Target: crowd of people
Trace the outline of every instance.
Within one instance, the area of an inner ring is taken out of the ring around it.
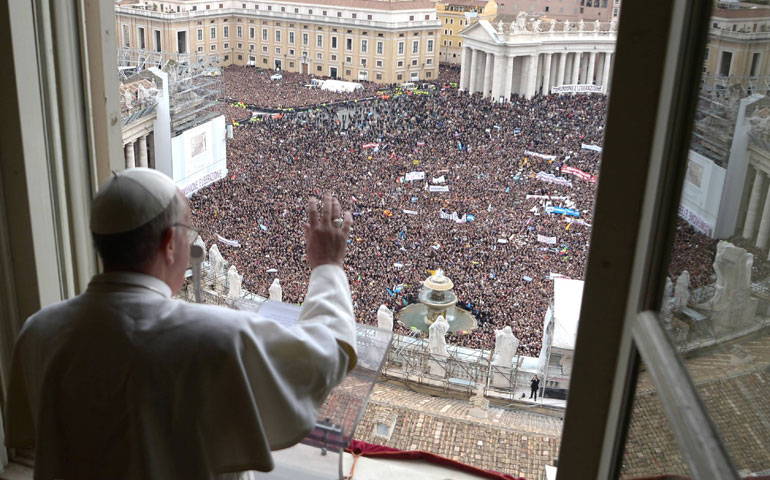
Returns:
[[[429,95],[397,95],[279,116],[266,116],[237,130],[228,144],[228,177],[192,195],[194,220],[208,246],[217,242],[223,255],[244,277],[244,288],[265,296],[274,278],[280,278],[285,301],[302,302],[308,276],[302,229],[307,196],[331,192],[355,215],[346,263],[358,321],[374,324],[380,303],[396,311],[415,299],[423,280],[438,268],[453,280],[459,304],[476,315],[479,324],[476,330],[451,334],[447,341],[474,348],[493,348],[496,330],[510,325],[521,344],[519,354],[539,354],[543,323],[556,276],[582,279],[589,241],[606,106],[606,97],[594,95],[537,97],[531,100],[516,98],[504,105],[444,87],[457,72],[447,71]],[[225,71],[225,85],[239,85],[227,96],[265,105],[281,105],[289,95],[277,87],[248,89],[250,70],[230,68]],[[290,92],[297,106],[319,101],[314,90],[301,88]],[[217,241],[217,235],[240,243],[238,248]],[[399,333],[407,332],[405,325],[395,322]]]

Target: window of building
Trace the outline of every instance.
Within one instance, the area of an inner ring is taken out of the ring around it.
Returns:
[[[237,59],[238,61],[242,61],[243,59],[243,55],[239,55],[241,54],[237,55]]]
[[[212,51],[216,51],[217,49],[217,45],[218,44],[214,43],[210,45],[210,50]]]
[[[417,66],[418,64],[418,60],[416,59],[412,59],[411,62],[411,66]]]
[[[384,42],[380,41],[377,41],[376,46],[376,54],[381,55],[383,54],[384,48]]]
[[[224,43],[223,45],[223,49],[225,49],[225,50],[229,48],[229,43]]]
[[[404,55],[404,43],[405,42],[402,41],[398,42],[398,55]]]
[[[268,30],[266,29],[262,29],[262,41],[267,42],[268,40]]]
[[[412,21],[414,21],[414,15],[410,15],[409,18],[410,23]]]
[[[316,55],[316,57],[318,61],[322,61],[323,59],[323,53],[319,52]]]
[[[426,61],[426,65],[432,65],[433,63],[433,59],[431,58],[427,58]]]
[[[729,76],[731,71],[732,53],[730,52],[722,52],[722,54],[719,69],[719,76]]]
[[[254,27],[250,27],[249,30],[249,38],[253,40],[254,38],[255,40],[255,29]]]
[[[327,11],[325,10],[323,10],[322,13],[323,16],[327,16]]]
[[[351,49],[352,51],[353,42],[352,38],[348,38],[350,37],[346,38],[346,50],[350,51]]]
[[[249,44],[249,49],[250,51],[254,51],[256,47],[256,45],[254,44]]]
[[[424,17],[425,20],[430,20],[430,15],[428,14],[427,13]]]
[[[352,64],[352,57],[348,56],[346,56],[345,59],[345,63],[350,64]]]
[[[309,34],[307,33],[303,33],[302,36],[302,44],[306,46],[308,45],[309,41]]]
[[[368,53],[368,42],[366,39],[362,39],[361,42],[361,53]]]
[[[268,11],[272,11],[272,6],[270,5],[268,5],[267,8]]]
[[[289,33],[289,40],[288,38],[289,44],[294,44],[295,42],[295,32],[291,31]]]
[[[229,28],[228,26],[224,26],[223,29],[223,38],[229,38]]]
[[[322,48],[323,46],[323,36],[321,35],[317,35],[317,46],[318,48]]]
[[[356,13],[352,13],[351,16],[351,18],[355,19],[357,18],[357,14]]]
[[[337,13],[337,17],[339,18],[342,17],[342,12],[338,11]]]
[[[145,38],[145,29],[142,27],[138,27],[137,31],[138,33],[138,37],[139,49],[143,50],[146,49]]]
[[[243,44],[239,42],[238,44],[237,42],[237,49],[243,49]]]
[[[276,30],[275,33],[275,42],[280,43],[281,41],[281,32],[280,30]]]
[[[286,11],[285,7],[282,6],[281,8],[281,12],[285,12]]]
[[[367,20],[372,20],[372,15],[370,14],[368,15],[367,16]]]
[[[381,60],[376,60],[376,67],[378,68],[382,68],[383,66],[383,61]]]
[[[289,49],[288,51],[288,55],[290,56],[294,56],[295,54],[295,50],[293,49]]]
[[[755,77],[753,76],[757,76],[760,63],[761,52],[756,52],[752,54],[752,57],[750,71],[750,76]]]
[[[275,47],[275,53],[276,55],[280,55],[281,53],[281,47]]]
[[[130,47],[130,40],[129,29],[128,25],[122,25],[122,30],[123,46],[127,48]]]
[[[403,60],[399,60],[398,62],[397,60],[397,68],[403,68],[404,64]]]
[[[263,64],[268,64],[268,58],[264,58],[263,56],[262,61]]]
[[[338,37],[336,36],[331,36],[330,40],[331,42],[331,48],[333,49],[337,49],[338,45],[337,46],[338,41]]]
[[[419,53],[419,41],[415,40],[412,43],[412,54],[416,54]]]
[[[321,65],[318,65],[316,68],[317,71],[320,72],[323,70]]]
[[[267,54],[268,52],[268,45],[262,45],[262,49],[261,47],[263,53]]]
[[[216,39],[216,27],[211,27],[210,30],[210,39]]]
[[[431,78],[432,76],[432,72],[429,71],[425,72],[426,79],[427,78]]]
[[[397,79],[398,81],[402,81],[403,79],[403,74],[399,73],[398,75],[397,73]]]
[[[242,26],[238,25],[236,30],[237,36],[238,38],[242,38]]]
[[[200,44],[197,48],[197,52],[202,52],[204,51],[204,47],[201,45]]]
[[[330,61],[335,62],[337,61],[337,55],[335,54],[331,54],[330,57]]]

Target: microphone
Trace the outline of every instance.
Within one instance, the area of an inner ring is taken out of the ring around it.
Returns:
[[[202,265],[204,257],[204,249],[199,245],[194,244],[190,246],[190,262],[192,266],[193,276],[193,285],[195,300],[196,303],[201,303],[201,277]]]

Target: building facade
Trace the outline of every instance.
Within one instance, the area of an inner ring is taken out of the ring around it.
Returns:
[[[530,20],[525,12],[521,12],[514,18],[507,16],[497,16],[494,25],[488,21],[482,20],[464,29],[461,35],[464,40],[463,45],[460,88],[472,94],[477,92],[496,101],[508,101],[513,93],[528,99],[539,94],[549,94],[555,87],[572,88],[577,91],[604,93],[608,91],[610,73],[617,34],[616,22],[583,22]]]
[[[514,0],[510,1],[498,0],[490,0],[481,19],[490,20],[498,15],[515,15],[522,11],[534,17],[543,17],[543,19],[568,20],[574,22],[581,20],[609,22],[613,19],[618,19],[620,12],[621,0]]]
[[[340,0],[325,3],[291,0],[248,2],[228,0],[211,2],[192,0],[171,2],[149,2],[115,6],[119,46],[124,53],[120,60],[124,65],[148,63],[159,64],[170,58],[186,61],[207,61],[218,66],[247,65],[354,81],[372,81],[386,83],[436,79],[438,73],[440,25],[433,2],[422,0],[388,2],[369,0]]]
[[[767,93],[770,74],[770,8],[714,8],[709,31],[709,39],[705,54],[703,80],[705,88],[725,88],[731,85],[738,84],[752,92]]]
[[[440,57],[441,62],[460,64],[463,41],[459,34],[461,30],[475,22],[487,11],[490,6],[496,6],[493,0],[444,0],[436,3],[436,9],[438,17],[441,22],[441,34]]]

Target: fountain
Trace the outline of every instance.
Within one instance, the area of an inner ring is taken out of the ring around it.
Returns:
[[[426,334],[431,326],[439,316],[443,316],[449,324],[449,332],[469,332],[477,327],[476,319],[468,312],[456,307],[457,297],[452,290],[454,285],[450,278],[444,275],[443,270],[436,270],[436,272],[424,281],[422,290],[418,294],[419,303],[410,304],[402,309],[397,313],[397,318],[409,328],[417,329]]]

